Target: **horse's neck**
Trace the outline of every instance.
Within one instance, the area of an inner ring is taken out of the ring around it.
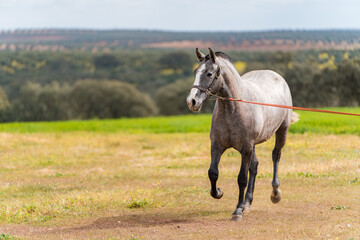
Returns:
[[[222,76],[224,81],[223,82],[223,86],[221,92],[220,90],[220,95],[224,97],[238,98],[242,98],[245,93],[246,89],[246,87],[239,74],[234,66],[228,63],[225,66],[223,63],[223,67],[227,69],[223,72]]]

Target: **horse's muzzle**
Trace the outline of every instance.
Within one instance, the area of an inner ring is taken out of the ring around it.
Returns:
[[[196,100],[195,98],[191,98],[190,95],[187,99],[187,104],[190,110],[194,112],[198,112],[200,111],[202,106],[202,101],[200,100]]]

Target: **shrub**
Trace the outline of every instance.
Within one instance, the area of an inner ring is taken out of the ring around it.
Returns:
[[[81,119],[100,118],[138,117],[142,117],[157,114],[157,108],[149,96],[140,92],[133,86],[129,84],[117,81],[101,80],[83,80],[76,83],[70,93],[70,102],[73,109],[74,116]]]
[[[28,82],[20,88],[19,95],[14,101],[11,111],[9,111],[8,118],[11,118],[11,120],[20,121],[44,121],[61,120],[65,120],[70,118],[70,111],[67,99],[68,99],[69,87],[67,86],[60,86],[58,82],[54,82],[50,84],[45,85],[44,87],[37,83]]]

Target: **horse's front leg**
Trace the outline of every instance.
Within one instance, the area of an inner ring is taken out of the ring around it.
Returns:
[[[218,167],[222,153],[224,152],[224,148],[220,146],[220,145],[216,143],[212,143],[211,146],[211,162],[210,167],[208,171],[208,175],[211,183],[211,189],[210,193],[212,197],[216,199],[220,199],[223,195],[223,193],[220,188],[216,188],[216,184],[219,174]]]
[[[258,160],[256,156],[255,150],[255,146],[253,149],[252,157],[249,169],[249,177],[247,191],[245,195],[245,208],[243,212],[249,211],[250,210],[250,206],[252,203],[255,185],[256,176],[257,174]]]
[[[242,158],[240,171],[238,177],[239,195],[237,207],[232,216],[232,220],[236,221],[241,219],[243,214],[243,211],[245,207],[244,195],[245,189],[247,185],[248,179],[248,173],[252,157],[253,151],[253,146],[244,146],[241,152]]]

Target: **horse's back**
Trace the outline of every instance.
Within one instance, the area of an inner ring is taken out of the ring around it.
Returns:
[[[241,76],[242,80],[247,82],[252,85],[253,89],[256,94],[255,97],[260,98],[271,98],[270,101],[282,101],[282,103],[278,102],[278,104],[292,104],[290,91],[288,86],[286,82],[283,77],[279,74],[273,71],[269,70],[256,70],[247,73]]]
[[[286,82],[282,76],[275,72],[270,70],[255,70],[247,73],[241,76],[242,80],[247,82],[247,84],[251,90],[246,98],[256,102],[284,105],[292,106],[292,100],[290,90]],[[256,139],[255,140],[256,143],[260,143],[265,141],[270,138],[281,125],[290,126],[292,110],[263,106],[258,106],[252,105],[254,115],[253,117],[257,119],[263,119],[259,121],[256,121],[260,130]]]

